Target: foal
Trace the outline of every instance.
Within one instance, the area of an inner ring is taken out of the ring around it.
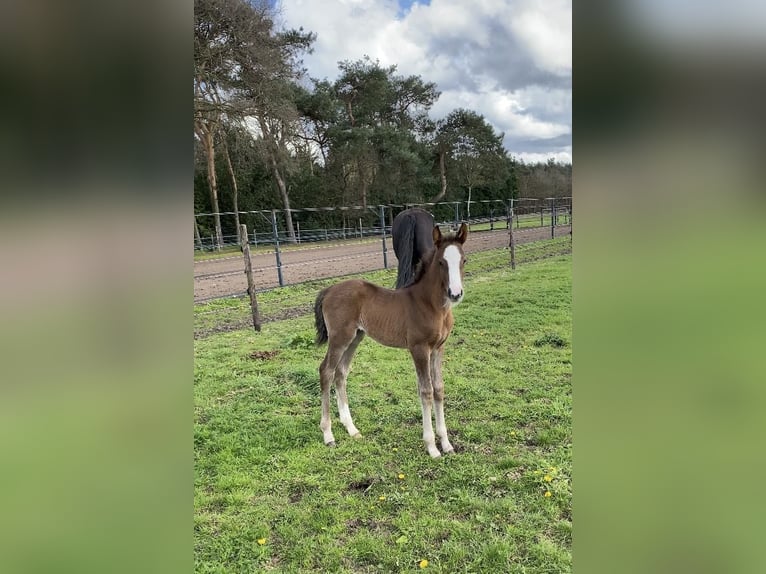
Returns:
[[[335,383],[340,420],[352,437],[361,437],[351,418],[346,391],[346,380],[352,358],[365,333],[384,346],[407,348],[413,359],[417,375],[423,418],[423,439],[430,457],[439,457],[431,418],[432,402],[435,411],[436,431],[445,454],[454,450],[448,438],[444,415],[444,387],[441,370],[443,348],[454,323],[452,307],[463,299],[464,252],[463,245],[469,234],[465,222],[456,234],[442,235],[437,225],[432,232],[434,247],[422,260],[414,283],[406,288],[395,290],[386,289],[363,280],[348,280],[325,289],[319,293],[314,306],[318,345],[329,341],[327,353],[319,368],[322,397],[321,428],[326,445],[335,446],[335,440],[331,429],[330,408],[330,386]]]

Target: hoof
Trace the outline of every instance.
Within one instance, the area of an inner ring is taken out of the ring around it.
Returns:
[[[437,450],[435,451],[429,451],[429,455],[434,459],[439,458],[441,457],[441,453]]]
[[[444,456],[445,455],[454,454],[455,452],[454,448],[450,448],[443,451]]]
[[[329,447],[333,448],[337,446],[336,445],[335,441],[333,441],[326,443],[326,446]]]
[[[357,432],[356,434],[352,435],[352,439],[353,438],[358,440],[363,438],[361,433]]]

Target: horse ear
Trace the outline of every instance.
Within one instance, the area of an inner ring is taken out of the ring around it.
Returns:
[[[469,231],[468,227],[466,223],[462,223],[457,235],[457,239],[462,245],[466,241],[468,237]]]
[[[435,225],[433,229],[432,236],[434,243],[434,244],[438,244],[442,237],[440,230],[438,225]]]

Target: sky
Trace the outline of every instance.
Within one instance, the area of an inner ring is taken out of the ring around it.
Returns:
[[[572,161],[571,111],[572,107],[572,4],[570,0],[329,0],[282,0],[277,3],[285,27],[306,29],[317,34],[313,53],[302,58],[309,76],[334,80],[338,74],[338,61],[358,60],[367,55],[384,66],[397,65],[397,73],[403,75],[417,74],[425,81],[435,82],[441,95],[430,111],[431,118],[440,119],[459,107],[477,111],[499,132],[504,133],[504,145],[511,155],[527,162],[554,160],[567,163]]]

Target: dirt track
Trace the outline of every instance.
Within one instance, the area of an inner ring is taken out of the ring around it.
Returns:
[[[368,239],[360,241],[318,246],[309,244],[305,246],[291,247],[281,253],[282,271],[285,284],[292,284],[314,279],[327,278],[384,268],[381,239]],[[234,255],[230,257],[194,262],[194,301],[199,302],[213,298],[244,293],[247,288],[242,255]],[[279,286],[274,252],[251,254],[254,279],[257,289],[267,289]],[[464,250],[468,253],[508,246],[508,233],[506,229],[476,232],[471,235]],[[516,243],[526,243],[550,238],[550,227],[540,227],[531,229],[513,230]],[[398,264],[389,238],[387,242],[389,268],[393,268]],[[570,234],[570,225],[556,226],[556,236]]]

